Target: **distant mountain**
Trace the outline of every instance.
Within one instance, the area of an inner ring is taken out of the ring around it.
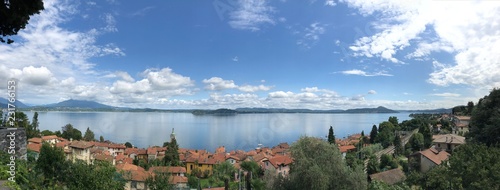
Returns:
[[[344,112],[346,113],[400,113],[397,111],[386,108],[382,106],[380,106],[376,108],[365,108],[349,109]]]
[[[320,110],[300,109],[296,109],[276,108],[238,108],[235,110],[239,113],[341,113],[345,111],[343,110]]]
[[[7,108],[7,104],[10,103],[8,100],[2,97],[0,97],[0,107],[5,108]],[[30,106],[25,105],[25,104],[18,100],[16,100],[14,104],[16,107],[17,108],[26,108]]]
[[[94,109],[110,109],[115,107],[107,105],[101,104],[93,101],[81,100],[77,100],[71,99],[69,100],[63,101],[58,103],[45,105],[44,106],[40,106],[38,107],[55,108],[75,108]]]
[[[438,108],[440,109],[435,109],[419,110],[396,110],[401,112],[418,113],[450,113],[452,112],[452,108]]]
[[[236,110],[228,109],[219,109],[215,110],[194,110],[193,109],[192,114],[197,115],[210,115],[223,116],[227,116],[236,115],[238,112]]]

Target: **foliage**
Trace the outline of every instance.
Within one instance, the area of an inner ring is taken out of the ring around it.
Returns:
[[[432,138],[432,133],[428,124],[424,123],[420,126],[419,130],[419,134],[420,132],[423,136],[424,143],[422,149],[426,149],[431,147],[433,139]]]
[[[83,137],[84,140],[87,141],[94,141],[95,139],[95,137],[94,132],[89,129],[89,127],[87,127],[86,131]]]
[[[199,184],[199,178],[195,177],[197,176],[191,175],[187,175],[188,179],[188,185],[191,189],[196,188],[198,188]]]
[[[390,116],[388,120],[395,128],[395,129],[399,129],[399,125],[398,118],[395,116]]]
[[[62,181],[62,176],[63,178],[62,172],[66,169],[65,158],[65,154],[61,148],[53,147],[47,143],[43,143],[43,144],[40,150],[40,154],[36,164],[36,169],[44,175],[45,181],[49,183],[58,181]]]
[[[380,165],[378,160],[376,156],[374,155],[372,155],[369,159],[367,167],[367,172],[370,176],[370,174],[378,173],[379,171],[379,167]]]
[[[301,137],[298,141],[293,144],[290,149],[294,162],[290,165],[289,182],[287,189],[347,189],[365,189],[367,184],[366,175],[361,167],[351,168],[346,165],[338,149],[335,145],[332,145],[327,142],[317,138],[311,137]]]
[[[380,160],[380,167],[381,171],[383,171],[393,169],[398,167],[398,165],[397,163],[392,156],[387,154],[382,154]]]
[[[394,133],[395,129],[394,125],[391,122],[385,121],[379,124],[379,126],[378,133],[376,138],[376,142],[381,143],[381,145],[385,148],[389,147],[393,142],[395,137]]]
[[[395,135],[394,141],[393,143],[395,147],[394,153],[395,155],[399,155],[403,154],[404,150],[404,148],[401,140],[400,135]]]
[[[215,178],[224,182],[224,184],[225,190],[228,190],[229,188],[229,181],[233,179],[234,179],[234,175],[236,171],[236,170],[232,164],[228,162],[224,162],[217,164],[213,167],[214,173],[215,174],[213,174]]]
[[[180,164],[180,160],[178,150],[179,148],[175,138],[172,138],[170,143],[168,143],[167,149],[165,152],[165,156],[163,160],[166,165],[175,166],[179,166]]]
[[[378,126],[374,125],[373,124],[372,129],[370,133],[370,144],[376,143],[375,142],[378,132],[377,131],[377,127]]]
[[[489,95],[479,100],[479,101],[472,113],[470,125],[471,126],[469,134],[468,133],[467,138],[474,142],[483,143],[489,146],[494,145],[500,143],[500,89],[493,89]]]
[[[360,153],[348,152],[345,157],[346,164],[350,167],[352,168],[359,167],[364,167],[364,162],[357,157],[359,156],[355,155]]]
[[[333,128],[334,127],[330,126],[328,136],[328,142],[331,144],[335,144],[335,137],[334,133]]]
[[[130,142],[126,142],[124,145],[128,148],[132,148],[133,147],[131,143]]]
[[[27,126],[26,131],[26,135],[28,139],[31,138],[35,137],[39,137],[40,135],[39,125],[38,118],[38,112],[35,112],[33,117],[32,122],[31,124]]]
[[[6,41],[2,37],[16,35],[20,30],[25,28],[31,16],[35,14],[39,14],[44,8],[42,0],[33,0],[29,1],[21,0],[11,0],[7,1],[0,1],[0,42],[10,44],[14,42],[11,38]]]
[[[82,189],[123,189],[125,182],[123,178],[117,173],[115,168],[111,163],[102,161],[95,161],[93,165],[88,164],[80,160],[76,160],[76,162],[69,164],[68,169],[65,174],[65,183],[68,189],[75,189],[73,190]]]
[[[49,130],[44,130],[39,133],[44,136],[57,135],[55,133]]]
[[[169,182],[170,178],[171,175],[167,172],[163,172],[155,171],[154,174],[149,176],[146,180],[146,184],[150,190],[170,190],[174,189],[173,184],[172,186]]]
[[[409,190],[411,189],[407,186],[403,184],[393,185],[389,185],[381,181],[375,180],[376,181],[371,181],[368,187],[368,190]]]
[[[376,144],[372,144],[366,147],[361,148],[361,150],[359,151],[362,156],[361,159],[365,159],[373,155],[377,152],[383,150],[383,148],[381,144],[377,143]]]
[[[104,137],[101,135],[99,138],[100,143],[101,142],[104,142]]]
[[[424,147],[424,137],[420,132],[416,133],[410,138],[409,142],[412,151],[419,151],[423,149]]]
[[[75,128],[70,124],[66,124],[66,125],[62,127],[62,131],[63,131],[61,135],[64,138],[69,140],[71,139],[76,140],[80,140],[82,139],[82,135],[81,131]]]

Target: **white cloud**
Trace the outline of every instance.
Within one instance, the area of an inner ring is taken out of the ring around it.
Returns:
[[[445,97],[458,97],[462,95],[455,93],[451,93],[445,92],[447,93],[442,93],[430,94],[434,96]]]
[[[372,73],[368,73],[364,71],[356,69],[351,70],[341,71],[342,74],[349,75],[350,75],[369,76],[367,77],[375,76],[393,76],[393,75],[386,73],[388,72],[383,71]]]
[[[320,35],[324,34],[326,30],[325,27],[327,25],[322,24],[318,22],[314,22],[304,29],[304,34],[302,38],[297,41],[297,44],[302,46],[308,49],[310,48],[318,42],[320,38]]]
[[[126,72],[122,71],[118,71],[114,73],[116,74],[115,75],[123,80],[127,82],[132,82],[136,81]]]
[[[268,5],[268,2],[265,0],[240,0],[237,2],[237,6],[235,10],[229,13],[230,19],[229,24],[232,28],[244,30],[259,31],[262,25],[267,24],[275,24],[274,18],[272,17],[272,13],[274,13],[274,8]]]
[[[203,79],[203,83],[205,83],[205,89],[210,90],[217,90],[217,91],[235,88],[239,87],[235,84],[234,85],[234,81],[230,80],[225,80],[219,77],[213,77],[209,79]]]
[[[108,13],[107,13],[102,16],[102,19],[105,21],[106,25],[103,29],[104,31],[109,32],[117,32],[118,30],[116,26],[116,20],[112,14]]]
[[[144,8],[143,8],[131,14],[133,16],[143,16],[151,10],[155,8],[156,7],[149,6]]]
[[[172,72],[172,69],[168,68],[164,68],[160,70],[156,69],[148,69],[142,73],[148,80],[152,87],[158,90],[171,90],[176,89],[193,86],[194,85],[194,81],[189,78],[191,77],[186,77],[176,73]]]
[[[13,73],[19,73],[20,75],[13,77],[20,79],[22,83],[23,82],[33,85],[40,85],[40,86],[49,84],[50,80],[55,80],[51,71],[45,67],[43,66],[36,68],[38,67],[28,66],[30,67],[25,67],[20,71],[15,71],[14,69]]]
[[[244,86],[239,86],[238,89],[239,90],[243,92],[251,92],[264,91],[268,91],[273,87],[269,86],[261,85],[256,86],[248,85],[242,85]]]
[[[373,23],[378,31],[365,37],[358,39],[351,49],[357,52],[358,56],[376,57],[395,62],[400,62],[395,57],[399,51],[406,51],[411,46],[410,42],[417,44],[417,48],[405,58],[414,58],[425,59],[433,52],[446,52],[454,56],[454,61],[442,67],[435,68],[434,72],[430,74],[429,82],[437,85],[464,84],[474,86],[486,86],[490,88],[500,85],[500,76],[496,71],[500,70],[500,54],[491,52],[500,52],[500,34],[498,30],[500,17],[500,3],[493,1],[435,1],[429,0],[412,2],[393,0],[342,0],[349,6],[356,9],[365,16],[372,15],[379,17],[380,22]]]
[[[374,90],[370,90],[369,89],[368,94],[376,94],[378,93]]]
[[[236,57],[232,58],[232,61],[237,62],[239,61],[238,56],[234,56]]]
[[[337,5],[334,0],[326,0],[325,3],[326,6],[332,6],[332,7]]]

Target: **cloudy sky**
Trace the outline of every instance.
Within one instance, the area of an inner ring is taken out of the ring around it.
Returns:
[[[45,11],[31,18],[28,27],[13,38],[16,42],[10,45],[0,44],[0,84],[12,78],[19,80],[18,99],[32,105],[53,103],[69,99],[91,100],[114,106],[161,108],[165,109],[263,107],[286,108],[337,109],[384,106],[393,109],[422,109],[447,108],[483,97],[494,87],[500,86],[500,1],[455,1],[345,0],[273,1],[251,0],[121,1],[73,1],[45,0]],[[6,86],[0,92],[6,94]]]

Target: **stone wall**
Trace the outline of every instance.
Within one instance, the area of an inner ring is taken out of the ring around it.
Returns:
[[[27,150],[27,140],[25,128],[0,128],[0,150],[10,153],[9,152],[13,152],[15,149],[15,153],[16,159],[22,159],[26,160]]]

